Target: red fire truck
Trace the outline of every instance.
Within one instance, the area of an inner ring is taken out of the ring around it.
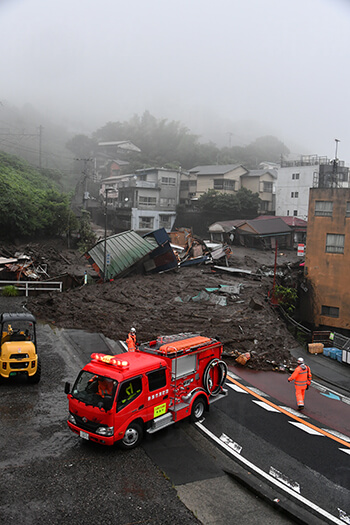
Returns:
[[[124,448],[129,449],[136,447],[141,441],[145,432],[152,433],[190,416],[193,422],[200,420],[211,404],[227,395],[227,391],[224,387],[228,366],[221,359],[223,347],[218,340],[191,333],[185,333],[159,337],[155,340],[139,345],[136,352],[123,353],[114,356],[95,353],[91,355],[91,361],[80,372],[72,388],[66,382],[65,389],[69,403],[69,415],[67,423],[70,429],[84,439],[106,445],[112,445],[117,442]]]

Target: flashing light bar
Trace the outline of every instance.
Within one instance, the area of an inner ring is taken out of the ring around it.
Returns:
[[[124,360],[118,359],[114,356],[98,353],[94,353],[92,354],[91,355],[91,360],[118,367],[119,368],[125,369],[129,367],[129,365],[128,361]]]

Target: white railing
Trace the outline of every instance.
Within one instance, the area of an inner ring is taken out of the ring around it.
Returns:
[[[62,292],[62,282],[54,282],[32,281],[0,281],[0,291],[5,287],[11,285],[15,286],[19,291],[25,291],[25,296],[28,297],[29,295],[29,291],[57,291]]]

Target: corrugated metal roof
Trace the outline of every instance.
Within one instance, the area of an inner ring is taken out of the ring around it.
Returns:
[[[130,230],[106,238],[107,263],[109,262],[106,267],[106,280],[113,278],[118,275],[126,273],[132,266],[154,250],[154,244],[143,238],[134,231]],[[103,239],[96,244],[87,254],[99,268],[102,276],[104,269],[105,240]]]

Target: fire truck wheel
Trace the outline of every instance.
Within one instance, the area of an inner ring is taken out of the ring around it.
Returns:
[[[198,397],[194,402],[192,406],[191,417],[191,421],[194,422],[199,421],[202,417],[206,409],[206,405],[204,400],[203,397]]]
[[[137,423],[131,423],[127,429],[122,440],[121,441],[121,447],[125,449],[131,449],[136,447],[142,441],[143,435],[143,430],[141,426]]]

